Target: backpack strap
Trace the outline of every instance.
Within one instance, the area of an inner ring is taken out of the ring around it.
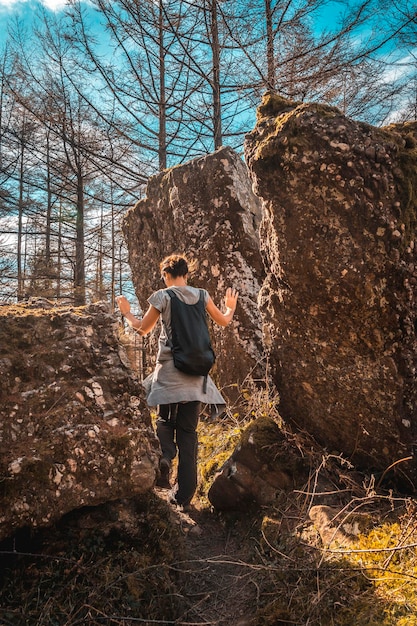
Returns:
[[[207,387],[208,375],[206,375],[204,376],[203,387],[203,393],[205,394],[207,391]],[[199,289],[200,293],[200,297],[199,300],[200,302],[204,302],[204,291],[201,289]]]
[[[166,346],[171,348],[172,350],[173,345],[171,340],[168,335],[168,331],[167,326],[161,315],[161,321],[164,328],[167,339],[165,344]],[[171,299],[175,298],[177,296],[176,295],[172,290],[168,289],[166,290]]]

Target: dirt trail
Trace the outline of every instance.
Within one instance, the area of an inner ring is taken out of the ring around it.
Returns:
[[[249,560],[248,534],[237,531],[237,525],[229,528],[216,513],[206,508],[201,508],[198,500],[192,511],[185,513],[174,510],[174,519],[180,526],[185,536],[186,558],[178,564],[178,568],[184,575],[184,583],[182,591],[186,610],[176,624],[197,626],[249,626],[257,605],[257,589]]]

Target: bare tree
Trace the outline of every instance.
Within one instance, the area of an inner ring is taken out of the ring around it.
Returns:
[[[88,28],[85,12],[79,2],[71,2],[70,16],[73,24],[73,40],[85,56],[87,67],[115,105],[117,116],[113,123],[142,151],[144,165],[142,169],[148,174],[155,170],[155,156],[157,156],[157,169],[163,169],[173,161],[169,157],[175,150],[172,146],[177,140],[183,121],[183,108],[188,96],[197,87],[190,83],[189,60],[191,53],[188,45],[179,42],[178,35],[182,23],[185,19],[186,3],[148,0],[140,3],[130,0],[119,0],[112,2],[105,0],[94,0],[94,4],[103,23],[104,34],[109,36],[109,47],[117,57],[118,69],[113,66],[108,55],[103,55]]]
[[[0,229],[3,233],[2,250],[15,247],[3,264],[3,277],[15,275],[18,298],[35,289],[54,290],[57,296],[72,295],[77,303],[114,293],[128,280],[126,254],[117,221],[120,214],[141,195],[148,177],[156,171],[218,148],[224,142],[240,150],[245,133],[252,129],[261,94],[267,89],[296,100],[320,100],[339,107],[348,115],[376,124],[395,119],[395,111],[404,119],[416,119],[415,41],[416,11],[412,0],[390,4],[387,0],[340,1],[331,4],[334,20],[322,20],[329,3],[324,0],[245,0],[238,2],[212,0],[93,0],[89,5],[71,0],[65,15],[40,14],[35,32],[29,34],[16,24],[0,62]],[[88,23],[92,14],[102,28],[98,37]],[[407,57],[392,53],[393,43],[407,51]],[[385,18],[382,24],[374,16],[383,10]]]
[[[283,2],[270,0],[249,0],[241,6],[240,13],[228,4],[218,3],[223,27],[229,31],[229,38],[233,43],[241,66],[245,71],[245,82],[241,73],[235,76],[235,91],[244,94],[255,106],[262,92],[266,90],[277,92],[290,99],[323,101],[343,107],[347,115],[356,116],[376,124],[384,120],[391,103],[405,86],[400,79],[387,82],[386,77],[392,59],[387,52],[398,31],[404,29],[407,19],[399,20],[384,30],[375,18],[382,10],[389,8],[389,4],[381,0],[362,0],[354,3],[342,1],[329,7],[325,0],[287,0]],[[233,76],[229,74],[228,81],[229,89],[233,90]],[[330,10],[333,20],[324,20],[323,15]]]
[[[72,64],[72,52],[70,42],[64,37],[60,22],[43,20],[43,29],[37,33],[38,55],[24,46],[15,46],[15,60],[13,76],[8,76],[8,90],[37,129],[31,141],[26,148],[26,153],[37,165],[37,176],[31,178],[30,185],[32,195],[39,200],[38,205],[43,215],[44,248],[32,265],[38,275],[42,266],[44,272],[53,266],[52,255],[52,235],[58,239],[54,249],[59,258],[60,267],[65,273],[65,267],[71,266],[73,296],[75,304],[83,304],[86,300],[87,275],[86,260],[86,244],[90,228],[86,229],[85,218],[88,211],[93,211],[95,204],[99,201],[109,208],[114,206],[115,193],[111,201],[106,201],[106,190],[110,184],[111,177],[115,175],[113,163],[123,156],[129,162],[130,152],[126,141],[116,142],[94,107],[90,107],[87,102],[74,87],[78,76],[74,73],[70,81],[67,76],[68,67]],[[119,167],[120,185],[131,176],[130,165]],[[21,226],[17,230],[18,246],[21,246],[22,230]],[[22,221],[24,207],[23,196],[20,202]],[[62,280],[60,276],[59,287],[61,292]],[[22,274],[18,265],[18,276]]]
[[[392,72],[401,77],[405,83],[405,87],[401,95],[401,101],[397,98],[393,111],[389,117],[389,121],[417,121],[417,55],[416,48],[417,26],[417,5],[411,0],[405,0],[401,2],[395,0],[391,6],[391,11],[386,15],[390,30],[396,33],[395,41],[398,47],[395,55],[395,59]]]

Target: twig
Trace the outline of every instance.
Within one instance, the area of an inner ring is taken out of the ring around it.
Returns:
[[[350,487],[349,489],[337,489],[333,491],[319,492],[313,492],[302,490],[293,490],[294,493],[297,493],[302,495],[311,496],[323,496],[334,495],[353,491]]]
[[[372,548],[341,550],[332,549],[328,548],[315,548],[315,549],[324,551],[329,553],[340,554],[368,553],[389,552],[393,552],[417,547],[417,543],[408,544],[403,546],[398,546],[386,548]]]
[[[413,456],[409,456],[398,460],[394,462],[385,469],[378,482],[375,488],[379,488],[383,479],[388,471],[398,464],[409,460],[412,460]]]
[[[401,542],[403,542],[407,540],[414,531],[416,527],[415,524],[409,531],[409,527],[411,524],[412,520],[409,520],[406,528],[404,531],[403,536]],[[395,553],[395,551],[393,551],[387,558],[384,562],[383,565],[384,568],[388,567],[389,564]],[[402,545],[402,543],[399,544]]]
[[[208,621],[200,622],[196,622],[180,621],[155,620],[147,618],[142,618],[119,616],[105,616],[101,617],[95,617],[95,621],[112,620],[118,620],[124,622],[131,622],[151,624],[162,624],[165,626],[173,625],[176,626],[216,626],[217,622]]]

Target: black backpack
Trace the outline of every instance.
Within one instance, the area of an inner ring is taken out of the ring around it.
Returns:
[[[177,297],[174,291],[166,289],[171,299],[171,318],[172,340],[167,342],[171,348],[175,367],[181,371],[190,375],[207,376],[215,361],[215,354],[212,347],[208,328],[204,300],[204,292],[200,288],[200,297],[198,302],[192,305],[185,303]]]

